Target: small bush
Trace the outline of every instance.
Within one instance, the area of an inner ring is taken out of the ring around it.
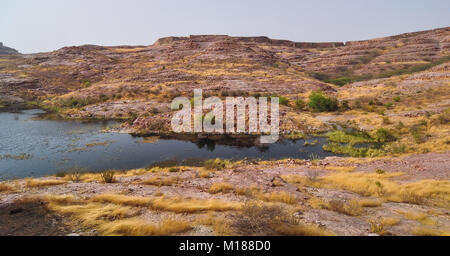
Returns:
[[[438,123],[443,125],[448,124],[450,123],[450,108],[446,109],[443,113],[439,115],[437,121]]]
[[[330,209],[333,211],[347,215],[352,216],[358,216],[362,214],[363,210],[359,202],[355,200],[353,200],[347,203],[337,200],[333,200],[329,202]]]
[[[115,173],[112,171],[101,172],[101,177],[104,183],[114,183],[115,181]]]
[[[414,140],[417,144],[420,144],[425,142],[425,139],[424,128],[423,128],[419,126],[415,126],[410,129],[410,131],[412,136]]]
[[[367,132],[361,131],[352,131],[350,132],[346,131],[336,130],[328,133],[326,135],[330,141],[338,143],[347,143],[354,144],[365,143],[369,143],[373,142],[373,140]]]
[[[0,192],[11,191],[13,191],[13,187],[8,184],[0,182]]]
[[[379,128],[373,132],[372,137],[376,142],[382,143],[391,142],[396,140],[396,138],[392,133],[392,132],[387,129],[383,128]]]
[[[424,204],[424,198],[409,190],[406,190],[401,193],[401,198],[402,202],[406,203],[419,205]]]
[[[172,167],[167,170],[172,173],[179,172],[180,169],[176,167]]]
[[[334,99],[327,97],[322,94],[322,92],[312,92],[309,98],[310,101],[308,106],[315,112],[329,112],[336,111],[338,108],[338,103],[336,99]]]
[[[62,99],[59,101],[59,105],[63,107],[74,108],[78,108],[86,106],[90,104],[90,102],[88,98],[79,98],[71,97],[67,99]]]
[[[302,99],[298,98],[295,101],[295,107],[299,110],[304,110],[306,106],[306,104]]]
[[[208,170],[220,170],[225,169],[227,165],[227,161],[216,158],[218,159],[213,160],[213,159],[205,161],[204,164],[204,168]]]
[[[345,100],[343,101],[342,101],[340,106],[340,110],[344,111],[352,109],[351,108],[349,102],[350,101]]]
[[[67,175],[70,181],[77,183],[81,181],[81,178],[82,174],[87,172],[87,170],[83,168],[78,167],[80,166],[75,165],[74,167],[69,170]]]
[[[244,207],[242,208],[241,213],[232,220],[231,226],[236,233],[240,235],[253,236],[251,235],[268,236],[282,235],[295,236],[328,236],[333,234],[317,227],[313,226],[309,226],[299,222],[294,216],[293,213],[289,212],[285,207],[278,205],[268,205],[260,202],[250,201],[245,203]]]
[[[382,223],[379,223],[375,220],[371,220],[369,221],[370,225],[370,232],[373,233],[381,235],[384,235],[386,233],[384,229],[384,227]]]
[[[361,147],[361,148],[354,147],[351,145],[346,145],[344,146],[338,143],[331,143],[324,145],[323,148],[325,151],[332,152],[336,154],[340,154],[347,155],[354,157],[373,157],[386,155],[384,151],[380,149],[368,148]]]
[[[400,102],[401,100],[402,99],[398,96],[397,96],[392,99],[396,102]]]
[[[407,152],[406,151],[406,146],[405,144],[397,143],[392,143],[394,144],[390,144],[387,149],[391,152],[395,154],[399,154]]]
[[[385,174],[385,171],[380,169],[377,169],[376,172],[377,174],[381,174],[379,175]]]
[[[279,103],[282,105],[288,105],[289,101],[286,97],[282,96],[280,96],[279,99]]]
[[[83,81],[82,84],[84,88],[90,87],[91,86],[91,82],[86,80],[87,81]]]

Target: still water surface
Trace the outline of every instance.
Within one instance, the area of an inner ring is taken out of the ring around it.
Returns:
[[[35,116],[43,112],[39,110],[27,110],[19,113],[0,113],[0,180],[28,177],[39,177],[49,175],[68,170],[75,165],[86,168],[90,171],[99,171],[111,169],[131,169],[145,167],[157,162],[172,160],[222,158],[229,159],[274,159],[291,158],[308,159],[313,154],[323,157],[334,155],[322,150],[322,145],[327,141],[323,138],[315,138],[303,140],[286,140],[264,147],[257,146],[249,147],[243,147],[219,145],[212,142],[199,144],[188,141],[170,139],[154,141],[146,144],[144,139],[126,134],[101,132],[105,128],[116,124],[112,122],[93,122],[46,120],[36,120]],[[318,139],[319,144],[310,146],[304,146],[305,141],[311,142]]]

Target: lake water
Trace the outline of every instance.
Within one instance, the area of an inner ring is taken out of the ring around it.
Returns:
[[[43,112],[39,110],[27,110],[19,113],[0,113],[0,180],[29,177],[38,177],[50,175],[67,170],[76,165],[92,171],[99,171],[111,169],[131,169],[145,167],[155,163],[170,160],[203,159],[221,158],[230,159],[274,159],[291,158],[308,159],[312,153],[321,157],[331,156],[334,154],[322,151],[322,145],[327,142],[325,138],[315,138],[303,140],[285,140],[263,147],[259,146],[245,147],[218,145],[211,141],[205,144],[173,139],[156,140],[150,143],[146,143],[147,139],[119,133],[105,133],[101,131],[107,127],[115,125],[115,122],[92,122],[49,120],[38,120],[33,117]],[[305,141],[311,142],[318,139],[319,144],[310,146],[304,146]]]

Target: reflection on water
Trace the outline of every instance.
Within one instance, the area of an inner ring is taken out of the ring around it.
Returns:
[[[76,165],[87,168],[91,171],[98,171],[110,169],[129,169],[146,167],[154,163],[168,160],[207,159],[213,158],[240,159],[244,158],[255,159],[308,158],[312,153],[322,157],[333,155],[322,150],[322,145],[326,142],[324,138],[318,138],[307,140],[284,140],[272,145],[247,147],[230,146],[217,144],[213,140],[204,139],[194,142],[170,139],[154,139],[134,137],[126,134],[100,132],[105,128],[114,125],[114,122],[90,122],[46,120],[34,120],[33,116],[42,112],[38,110],[28,110],[21,113],[0,113],[0,179],[6,179],[44,176],[67,170]],[[311,142],[318,139],[319,144],[304,146],[306,141]]]

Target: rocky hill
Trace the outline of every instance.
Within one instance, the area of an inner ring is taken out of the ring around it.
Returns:
[[[0,60],[0,91],[4,105],[22,99],[56,111],[66,118],[132,119],[134,130],[165,130],[170,123],[169,103],[174,97],[182,95],[191,97],[194,88],[202,88],[207,95],[282,95],[290,101],[282,109],[282,125],[284,131],[291,132],[299,130],[322,130],[327,123],[309,112],[300,114],[294,102],[298,99],[306,101],[310,91],[318,90],[335,97],[351,109],[360,102],[367,103],[371,101],[360,97],[365,96],[392,101],[392,97],[427,92],[423,88],[442,91],[435,97],[448,99],[449,74],[448,67],[450,56],[450,27],[357,42],[303,43],[259,37],[233,37],[222,35],[203,35],[161,38],[152,45],[107,47],[90,45],[63,48],[53,52],[24,55],[2,56]],[[370,129],[377,125],[362,125]],[[393,83],[400,85],[394,88]]]
[[[19,52],[17,50],[4,46],[2,42],[0,42],[0,55],[12,55],[19,54]]]

